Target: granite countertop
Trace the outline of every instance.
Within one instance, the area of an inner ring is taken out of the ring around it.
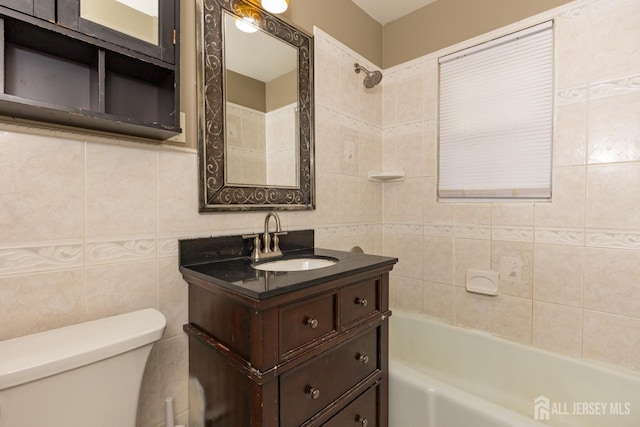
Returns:
[[[397,262],[397,258],[309,247],[294,247],[287,249],[286,243],[283,247],[283,257],[269,259],[260,262],[308,256],[335,258],[339,261],[331,266],[310,270],[286,272],[261,271],[255,269],[251,266],[254,262],[247,253],[247,248],[238,249],[236,257],[230,255],[233,251],[225,250],[223,255],[218,258],[214,256],[198,256],[194,257],[184,256],[181,252],[181,262],[180,271],[188,282],[190,278],[196,278],[259,300],[279,295],[350,275],[359,273],[378,268],[391,268]],[[197,244],[201,247],[208,242],[200,238]],[[230,237],[226,241],[233,241]]]

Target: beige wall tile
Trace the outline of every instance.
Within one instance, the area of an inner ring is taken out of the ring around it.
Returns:
[[[550,350],[555,351],[576,357],[580,357],[582,350],[582,310],[577,308],[542,302],[534,301],[533,306],[533,345]]]
[[[532,336],[532,303],[530,299],[521,298],[503,295],[494,298],[494,306],[492,310],[491,327],[490,325],[491,332],[501,337],[525,344],[531,344]]]
[[[344,125],[340,127],[340,136],[339,157],[333,159],[334,162],[339,162],[340,166],[339,172],[343,175],[357,176],[359,171],[359,159],[360,155],[359,151],[360,141],[360,132]]]
[[[217,213],[212,215],[208,215],[211,225],[212,235],[224,235],[244,233],[249,231],[260,232],[264,230],[264,214],[252,212],[232,212],[228,213]]]
[[[588,29],[589,21],[589,6],[576,4],[571,10],[561,14],[554,21],[555,27],[554,42],[556,47],[555,64],[557,76],[556,87],[561,89],[574,87],[580,85],[584,85],[587,83],[589,35]]]
[[[523,298],[531,298],[532,294],[533,254],[533,243],[520,242],[494,241],[491,242],[491,271],[499,272],[499,278],[500,294],[515,296]]]
[[[82,322],[84,318],[83,283],[82,269],[0,278],[0,333],[0,341]]]
[[[453,284],[454,260],[454,241],[453,237],[441,236],[434,236],[424,235],[424,280],[431,282],[436,282],[444,284]]]
[[[491,212],[492,217],[491,220],[492,225],[528,226],[533,226],[534,222],[534,203],[524,202],[522,203],[492,203],[491,206],[492,211]]]
[[[583,280],[585,259],[584,248],[579,246],[546,245],[536,244],[534,249],[533,296],[535,300],[551,302],[578,307],[582,307],[583,301]]]
[[[437,124],[436,120],[430,119],[424,121],[423,127],[424,129],[423,139],[424,143],[424,162],[422,176],[433,177],[437,176],[438,159],[437,157],[438,147]]]
[[[487,331],[491,331],[494,314],[494,312],[500,304],[498,298],[484,295],[480,295],[467,292],[464,288],[454,287],[453,310],[453,320],[455,324],[466,327],[476,329]]]
[[[619,0],[611,1],[602,0],[591,3],[589,14],[590,18],[589,33],[589,76],[591,81],[595,81],[626,74],[640,73],[640,58],[637,54],[637,41],[640,37],[640,4],[634,0]]]
[[[157,152],[145,149],[88,143],[86,153],[86,199],[87,237],[102,237],[156,234],[158,210],[157,197]]]
[[[422,178],[409,178],[404,181],[398,182],[393,182],[384,184],[384,222],[399,222],[422,223],[423,219],[423,210],[424,204],[422,195],[423,191],[422,186],[423,182]]]
[[[423,176],[426,163],[425,148],[423,126],[415,128],[415,132],[398,135],[385,136],[383,140],[383,169],[388,170],[404,170],[406,177],[416,177]]]
[[[632,316],[640,318],[640,283],[637,276],[640,272],[640,251],[634,251],[594,248],[586,248],[584,295],[584,308],[616,314]]]
[[[339,120],[336,116],[335,110],[331,110],[324,108],[318,108],[316,113],[315,126],[315,159],[317,167],[317,172],[332,173],[340,173],[341,163],[336,160],[341,158],[343,153],[340,152],[341,144],[341,128],[336,121]]]
[[[182,326],[188,322],[188,287],[179,271],[179,261],[177,257],[158,259],[158,309],[163,313],[167,320],[164,337],[170,337],[183,334]]]
[[[640,229],[640,194],[635,190],[640,184],[640,163],[626,163],[622,164],[594,165],[588,167],[587,186],[587,226],[597,228],[622,229]]]
[[[423,100],[424,82],[421,74],[419,75],[409,77],[402,82],[397,89],[396,108],[396,119],[398,123],[407,123],[422,119],[423,115]]]
[[[340,78],[339,82],[340,86],[340,101],[339,110],[353,117],[358,117],[360,110],[358,102],[360,91],[364,89],[362,82],[364,77],[362,73],[356,74],[354,69],[355,58],[344,51],[340,53]],[[368,64],[361,64],[366,67]]]
[[[464,287],[466,282],[466,269],[485,270],[490,270],[491,266],[491,242],[487,240],[482,240],[455,238],[454,243],[454,285]]]
[[[437,107],[439,90],[438,85],[438,61],[432,59],[425,62],[423,66],[424,68],[424,79],[423,108],[423,118],[427,120],[435,120],[437,117]]]
[[[488,203],[454,203],[454,224],[465,224],[484,225],[491,224],[491,205]]]
[[[316,103],[335,109],[339,108],[340,104],[340,72],[339,74],[340,65],[339,48],[324,37],[316,37],[314,41],[315,53],[314,51],[315,59],[314,63],[315,69],[315,95]]]
[[[399,83],[396,81],[391,81],[388,76],[383,78],[382,84],[383,88],[383,97],[384,101],[382,107],[382,123],[383,127],[393,126],[398,124],[397,115],[397,104]]]
[[[395,306],[391,307],[407,312],[421,314],[423,310],[422,304],[424,299],[423,294],[424,290],[422,280],[420,280],[404,277],[394,274],[390,281],[390,286],[395,287]]]
[[[382,187],[377,183],[372,182],[365,178],[345,176],[339,176],[340,189],[339,194],[339,201],[340,223],[364,223],[362,222],[381,220],[382,216],[381,208],[382,202]]]
[[[588,160],[590,164],[635,161],[640,160],[640,141],[638,137],[640,133],[640,122],[638,118],[640,114],[640,94],[625,95],[591,100],[589,106],[588,130],[589,134],[588,145]]]
[[[318,171],[316,173],[316,202],[317,224],[335,224],[339,222],[340,214],[339,210],[334,206],[333,202],[337,196],[339,198],[340,186],[340,181],[339,176],[340,175]]]
[[[189,153],[158,152],[158,232],[162,235],[174,235],[187,232],[197,232],[206,233],[210,232],[210,218],[204,214],[199,214],[198,187],[194,184],[198,181],[197,160],[197,155]]]
[[[640,319],[636,319],[585,310],[584,315],[584,346],[583,353],[584,357],[620,366],[631,370],[640,371],[640,336]]]
[[[358,176],[368,178],[368,174],[370,170],[380,170],[383,168],[382,163],[383,156],[382,139],[382,134],[374,135],[367,132],[362,132],[360,136],[359,147],[358,151],[359,155],[359,163]]]
[[[582,165],[586,164],[587,130],[587,106],[585,101],[577,103],[556,107],[556,117],[554,123],[553,154],[553,162],[554,166],[565,166]]]
[[[424,219],[424,223],[453,224],[454,203],[442,203],[437,201],[437,178],[431,177],[423,178]]]
[[[0,145],[2,149],[0,159],[0,242],[35,242],[45,240],[70,239],[83,237],[84,216],[83,212],[84,196],[83,182],[84,166],[84,144],[78,142],[27,134],[7,132],[0,132]]]
[[[114,264],[96,267],[86,268],[86,318],[91,320],[147,308],[157,308],[158,303],[157,282],[157,264],[155,260],[138,262]]]
[[[359,101],[359,117],[366,122],[380,126],[382,121],[382,98],[383,88],[381,84],[379,84],[373,88],[359,91],[360,96]],[[377,70],[376,66],[371,66],[370,71]]]
[[[557,167],[553,169],[553,176],[552,199],[549,203],[544,202],[535,204],[535,223],[536,227],[554,227],[577,228],[584,227],[585,207],[585,168],[582,166],[571,166],[567,167]]]
[[[424,253],[423,238],[422,234],[403,234],[396,232],[385,232],[384,236],[385,246],[385,253],[397,257],[399,261],[394,268],[394,273],[402,276],[422,280],[424,273]]]
[[[434,317],[449,323],[453,322],[453,297],[454,287],[450,285],[445,285],[438,283],[429,282],[425,281],[423,291],[423,314]]]

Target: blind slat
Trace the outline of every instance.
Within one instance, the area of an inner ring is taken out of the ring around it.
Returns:
[[[439,172],[438,193],[440,197],[471,198],[551,197],[551,158],[553,86],[553,36],[551,23],[544,23],[534,29],[529,29],[493,41],[485,45],[450,55],[440,61],[439,146]]]

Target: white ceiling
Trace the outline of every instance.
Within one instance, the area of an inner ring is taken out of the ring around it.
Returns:
[[[437,0],[351,0],[373,18],[377,21],[384,25],[388,23],[436,1]]]

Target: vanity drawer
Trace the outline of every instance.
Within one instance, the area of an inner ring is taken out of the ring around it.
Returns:
[[[298,426],[341,396],[378,369],[377,327],[367,332],[317,358],[313,358],[310,362],[282,375],[280,386],[280,400],[281,426]]]
[[[373,387],[368,390],[357,398],[341,411],[327,422],[323,424],[323,427],[364,427],[362,426],[374,427],[378,426],[378,400],[379,392],[378,387]]]
[[[281,356],[286,358],[289,353],[325,335],[332,333],[336,333],[336,319],[337,293],[331,293],[308,299],[281,307],[279,311],[279,332],[280,352]]]
[[[358,319],[380,310],[378,293],[379,285],[379,279],[371,279],[351,285],[342,289],[340,305],[341,309],[341,325],[347,325]]]

